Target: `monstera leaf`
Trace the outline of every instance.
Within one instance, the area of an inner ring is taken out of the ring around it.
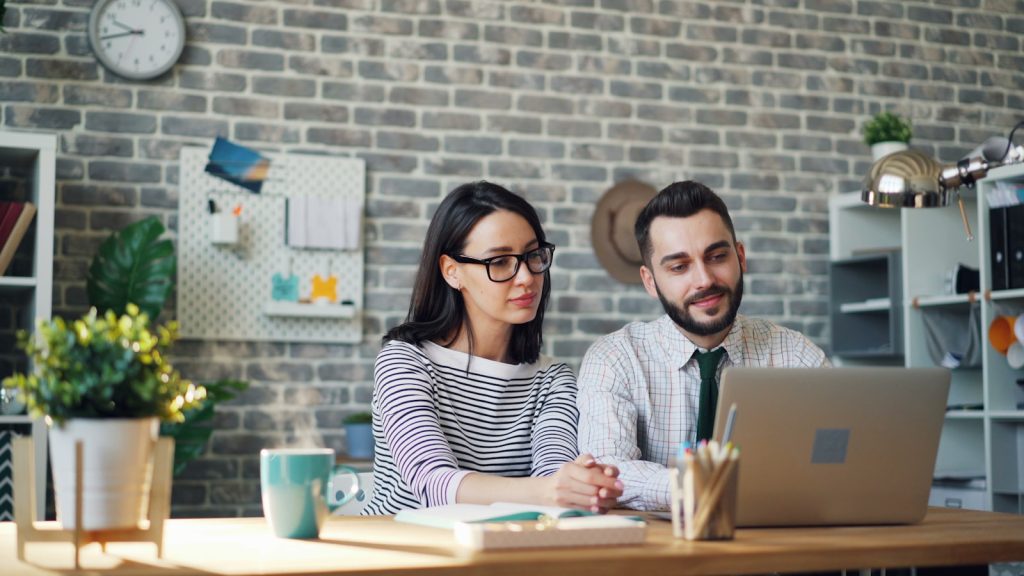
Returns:
[[[114,233],[101,244],[89,268],[87,279],[87,292],[90,303],[98,309],[101,314],[111,309],[118,315],[123,314],[128,303],[134,303],[154,321],[161,311],[172,289],[171,279],[176,265],[173,243],[169,239],[158,240],[166,229],[154,215],[128,226]]]

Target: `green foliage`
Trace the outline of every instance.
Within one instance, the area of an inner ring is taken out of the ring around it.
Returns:
[[[159,315],[172,288],[172,279],[176,264],[173,244],[169,239],[159,240],[165,229],[155,215],[129,225],[107,238],[100,246],[90,266],[87,277],[87,292],[90,303],[102,312],[111,310],[118,315],[124,314],[128,304],[133,303],[154,322]]]
[[[3,380],[3,386],[20,390],[33,416],[47,416],[59,424],[69,418],[123,418],[158,417],[164,421],[184,421],[183,411],[197,407],[206,395],[205,389],[182,377],[164,357],[178,337],[176,322],[156,328],[156,335],[149,330],[149,317],[130,303],[121,317],[110,311],[99,317],[94,309],[69,325],[61,318],[38,322],[36,334],[31,336],[23,330],[18,333],[18,346],[27,352],[35,368],[35,374],[15,374]]]
[[[229,400],[248,388],[248,382],[236,380],[224,379],[202,385],[206,391],[206,397],[201,407],[184,412],[184,421],[161,424],[160,435],[175,438],[174,475],[180,474],[189,462],[201,456],[213,432],[214,408],[216,404]]]
[[[342,419],[342,424],[368,424],[372,423],[372,414],[369,412],[357,412],[348,415]]]
[[[3,21],[6,11],[5,0],[0,0],[0,33],[6,32],[3,27]]]
[[[912,135],[910,122],[897,114],[886,111],[877,114],[863,126],[862,132],[864,137],[864,142],[869,146],[881,142],[887,142],[891,141],[909,143]]]

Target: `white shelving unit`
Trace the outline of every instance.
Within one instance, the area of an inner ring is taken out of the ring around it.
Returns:
[[[57,136],[47,134],[0,131],[0,170],[16,174],[25,179],[25,186],[14,186],[26,194],[12,198],[0,193],[0,199],[33,202],[37,210],[29,233],[22,242],[32,244],[30,275],[14,275],[10,268],[5,276],[0,276],[0,298],[15,303],[18,326],[31,329],[37,318],[49,319],[51,315],[53,259],[56,148]],[[24,415],[0,417],[0,424],[31,424],[35,450],[35,476],[37,484],[37,519],[44,517],[47,461],[47,431],[44,423]]]
[[[914,367],[936,365],[928,350],[924,314],[939,312],[964,316],[964,331],[971,306],[978,306],[980,344],[982,349],[980,366],[954,369],[948,405],[936,466],[936,477],[975,479],[952,488],[947,484],[934,489],[931,504],[970,507],[1009,513],[1024,513],[1024,410],[1017,407],[1024,401],[1024,388],[1016,383],[1024,377],[1024,370],[1011,369],[1004,356],[993,349],[987,341],[988,326],[996,315],[1024,313],[1024,289],[991,291],[989,208],[985,195],[999,180],[1024,184],[1024,164],[993,169],[974,191],[963,190],[967,212],[976,239],[968,242],[956,205],[943,208],[890,210],[871,207],[861,202],[859,192],[839,195],[830,199],[831,257],[835,265],[871,252],[900,249],[901,290],[888,296],[898,302],[902,313],[889,321],[902,323],[902,354],[882,359],[837,355],[836,364],[893,364]],[[973,295],[946,293],[946,274],[960,263],[980,270],[981,290]],[[838,311],[845,302],[832,301]]]

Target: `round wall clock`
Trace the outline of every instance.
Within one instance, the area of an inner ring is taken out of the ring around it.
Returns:
[[[168,71],[180,57],[185,43],[185,25],[183,16],[173,0],[98,0],[92,9],[88,30],[90,45],[100,63],[116,75],[132,79],[148,79],[156,77]]]

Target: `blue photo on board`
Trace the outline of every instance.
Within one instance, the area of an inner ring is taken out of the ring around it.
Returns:
[[[206,172],[232,183],[243,187],[255,193],[260,193],[263,184],[266,179],[270,164],[270,159],[261,156],[258,152],[231,142],[218,136],[209,156],[209,160],[205,168]]]
[[[293,274],[286,277],[279,273],[275,273],[272,278],[272,299],[276,301],[298,302],[299,298],[299,277]]]

